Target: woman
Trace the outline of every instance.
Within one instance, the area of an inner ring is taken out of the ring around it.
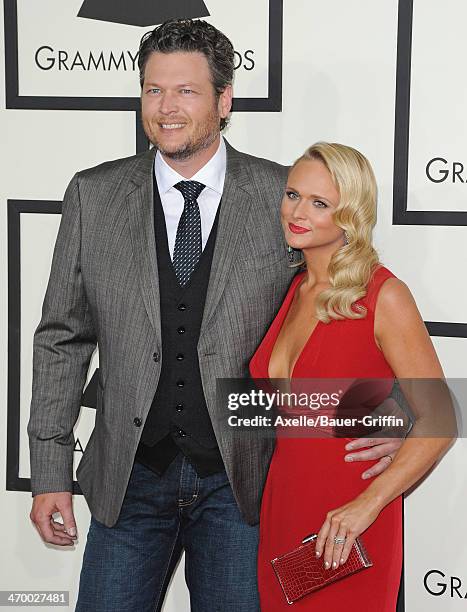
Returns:
[[[443,372],[426,329],[408,288],[380,263],[371,243],[372,230],[376,219],[376,184],[370,164],[357,150],[339,144],[316,143],[291,167],[281,209],[282,224],[289,247],[303,251],[305,269],[297,274],[276,317],[250,363],[251,375],[256,378],[295,379],[315,378],[443,379]],[[306,611],[394,611],[400,582],[402,558],[402,519],[401,494],[422,477],[449,446],[451,438],[407,438],[389,468],[369,484],[360,477],[360,466],[344,463],[346,438],[336,437],[316,439],[278,436],[262,500],[258,562],[258,578],[262,611],[273,612],[289,609],[271,565],[271,560],[297,547],[307,534],[319,531],[315,552],[327,570],[345,563],[356,537],[361,536],[373,563],[372,567],[336,582],[297,601],[293,608]]]

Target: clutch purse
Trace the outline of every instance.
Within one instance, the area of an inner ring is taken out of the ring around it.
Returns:
[[[324,569],[323,557],[317,558],[315,554],[315,547],[317,534],[312,534],[304,539],[301,545],[279,557],[270,561],[286,599],[290,605],[299,599],[340,579],[372,566],[373,564],[369,557],[361,540],[357,538],[353,545],[346,563],[335,568]]]

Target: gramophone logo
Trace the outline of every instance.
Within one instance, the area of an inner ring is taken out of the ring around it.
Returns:
[[[204,2],[200,0],[134,0],[130,3],[118,2],[114,0],[85,0],[78,13],[79,17],[136,26],[142,26],[149,27],[154,24],[158,24],[172,18],[196,18],[209,16],[209,12]]]

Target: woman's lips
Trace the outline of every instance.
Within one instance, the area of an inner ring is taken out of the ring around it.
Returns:
[[[290,231],[296,234],[301,234],[309,232],[310,230],[306,228],[299,226],[296,225],[292,223],[289,223],[289,227]]]

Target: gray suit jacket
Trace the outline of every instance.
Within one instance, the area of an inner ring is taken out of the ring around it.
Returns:
[[[138,155],[109,162],[76,174],[66,190],[57,240],[40,322],[34,335],[33,388],[29,425],[32,494],[72,490],[73,434],[91,355],[98,344],[100,368],[95,426],[77,471],[78,481],[94,517],[110,527],[116,522],[121,508],[142,429],[134,424],[135,417],[145,421],[158,384],[161,362],[154,362],[152,353],[161,351],[160,307],[153,210],[153,165],[155,149]],[[248,363],[273,318],[296,270],[288,268],[285,242],[280,223],[279,208],[288,169],[270,161],[243,154],[227,145],[227,170],[219,224],[198,348],[200,369],[206,401],[230,483],[243,516],[251,524],[258,522],[261,496],[275,441],[254,435],[238,435],[222,425],[216,399],[216,378],[243,377],[248,373]]]

